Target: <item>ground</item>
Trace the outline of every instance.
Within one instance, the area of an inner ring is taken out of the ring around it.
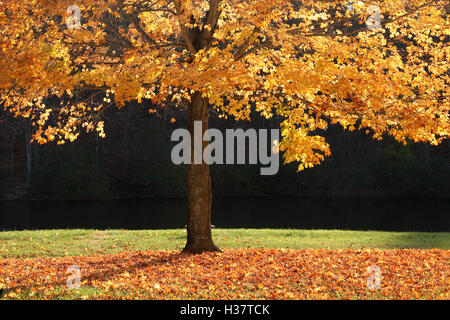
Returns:
[[[185,230],[143,231],[107,230],[67,230],[0,232],[0,295],[4,299],[255,299],[450,299],[449,266],[450,250],[450,233],[408,233],[307,230],[232,230],[214,229],[213,233],[217,244],[224,249],[224,253],[211,253],[200,255],[184,255],[180,253],[185,241]],[[67,287],[77,282],[75,269],[80,271],[80,289]],[[376,277],[376,269],[380,272],[379,283]]]

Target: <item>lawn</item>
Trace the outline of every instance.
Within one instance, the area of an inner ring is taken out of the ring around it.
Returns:
[[[0,258],[27,257],[54,257],[117,253],[124,251],[151,250],[182,250],[186,240],[186,230],[142,230],[138,231],[122,230],[57,230],[0,232]],[[390,249],[402,249],[406,248],[423,249],[450,249],[450,233],[385,232],[366,231],[312,230],[242,229],[213,229],[213,237],[220,248],[257,248],[280,249],[306,249],[310,248],[339,249],[362,249],[367,248]]]
[[[414,233],[317,230],[237,230],[215,229],[213,233],[217,244],[224,249],[224,253],[211,253],[200,255],[181,255],[180,251],[185,243],[186,230],[133,231],[123,230],[63,230],[0,232],[0,296],[4,299],[449,299],[450,286],[449,281],[450,233]],[[66,282],[76,274],[67,269],[72,266],[80,271],[80,289],[69,289]],[[374,267],[380,271],[379,287],[368,287],[368,281],[374,285]]]

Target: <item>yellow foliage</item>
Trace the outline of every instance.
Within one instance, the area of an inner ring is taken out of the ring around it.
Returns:
[[[349,130],[363,129],[377,140],[386,132],[402,142],[408,139],[437,144],[449,136],[449,54],[448,39],[450,35],[448,4],[446,0],[390,0],[370,2],[379,5],[381,28],[373,30],[366,27],[369,3],[353,1],[353,9],[349,10],[343,1],[303,1],[301,6],[294,1],[278,0],[245,1],[217,0],[166,0],[150,1],[82,0],[76,1],[81,13],[81,30],[72,30],[56,20],[59,15],[69,20],[67,9],[74,1],[28,0],[19,1],[3,0],[0,5],[0,102],[12,113],[31,118],[38,128],[35,138],[39,143],[77,139],[80,130],[93,131],[104,137],[102,112],[112,105],[123,106],[126,101],[150,101],[163,107],[167,104],[182,105],[188,103],[193,92],[201,92],[220,116],[249,120],[252,107],[268,119],[276,115],[283,117],[282,134],[279,150],[284,152],[285,162],[299,161],[299,170],[319,164],[330,152],[329,146],[316,130],[326,130],[329,124],[339,124]],[[49,93],[62,98],[60,108],[51,109],[41,102]],[[84,90],[93,94],[86,102],[76,98],[77,94]]]

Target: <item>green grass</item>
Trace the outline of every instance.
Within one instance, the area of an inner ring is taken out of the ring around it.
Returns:
[[[92,230],[56,230],[34,231],[18,231],[0,232],[0,258],[76,256],[95,254],[105,254],[133,250],[181,250],[186,242],[186,230],[141,230],[137,231],[121,230],[108,230],[104,231]],[[369,248],[390,249],[405,248],[428,249],[435,248],[450,249],[450,233],[387,232],[367,231],[311,230],[295,230],[285,229],[281,230],[267,229],[213,229],[213,236],[217,245],[222,248],[282,248],[293,249],[316,248],[339,249],[348,248],[352,249]]]

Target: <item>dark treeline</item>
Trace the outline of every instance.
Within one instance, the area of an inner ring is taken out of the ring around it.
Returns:
[[[175,109],[167,108],[155,114],[149,115],[147,107],[130,105],[119,111],[115,110],[105,115],[107,139],[102,139],[92,134],[83,134],[75,143],[58,146],[54,144],[40,145],[27,142],[34,131],[26,119],[14,118],[4,111],[0,111],[0,199],[50,200],[128,198],[147,197],[182,197],[185,193],[185,167],[173,165],[170,158],[171,150],[174,144],[170,140],[171,132],[178,127],[185,127],[184,113]],[[257,196],[272,195],[390,197],[417,197],[450,198],[450,141],[437,147],[411,143],[405,146],[388,137],[382,141],[374,141],[362,132],[347,132],[335,125],[323,134],[331,145],[333,154],[320,166],[297,173],[295,164],[281,165],[279,173],[274,176],[260,176],[260,165],[217,165],[211,166],[214,196],[247,195]],[[251,123],[220,119],[212,115],[210,126],[218,129],[235,128],[279,128],[280,119],[265,119],[255,115]]]

